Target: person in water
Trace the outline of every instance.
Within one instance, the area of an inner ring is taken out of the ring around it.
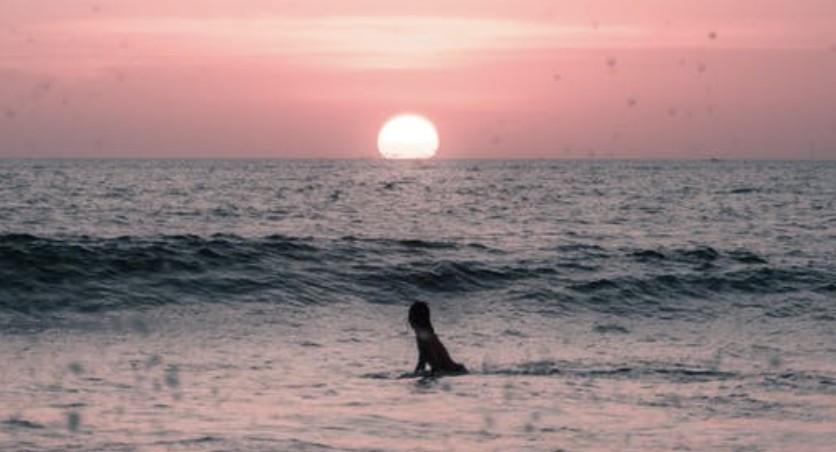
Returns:
[[[431,376],[436,376],[444,374],[460,374],[467,373],[467,369],[461,364],[454,362],[446,349],[434,331],[430,318],[430,311],[428,305],[423,302],[414,302],[410,308],[408,318],[410,325],[415,332],[418,351],[418,362],[415,369],[414,374],[420,374],[424,372],[425,366],[429,363]]]

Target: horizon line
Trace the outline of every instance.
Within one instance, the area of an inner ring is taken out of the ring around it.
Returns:
[[[778,158],[772,157],[677,157],[516,157],[512,158],[494,157],[438,157],[422,159],[388,159],[381,157],[300,157],[296,156],[280,157],[255,156],[233,157],[180,157],[176,156],[166,157],[100,156],[65,156],[61,157],[49,156],[22,157],[6,156],[0,156],[0,161],[60,161],[64,160],[87,161],[103,160],[124,161],[263,161],[267,160],[286,161],[370,161],[416,163],[438,161],[673,161],[696,162],[705,161],[721,163],[726,162],[744,162],[749,161],[770,162],[836,162],[836,157],[800,157],[796,158],[782,157]]]

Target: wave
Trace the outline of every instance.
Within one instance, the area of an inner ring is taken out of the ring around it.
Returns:
[[[471,242],[346,237],[331,239],[277,235],[253,238],[224,234],[208,236],[184,235],[101,238],[87,236],[50,238],[26,234],[0,234],[0,311],[28,314],[57,311],[95,312],[114,309],[134,309],[165,304],[261,302],[313,305],[336,303],[349,298],[376,303],[403,303],[446,295],[453,299],[471,297],[536,306],[543,312],[558,314],[584,308],[614,314],[658,315],[695,310],[682,299],[714,300],[728,296],[758,297],[770,294],[803,294],[803,299],[763,307],[764,316],[789,317],[814,313],[836,315],[833,305],[816,310],[811,300],[826,299],[833,291],[834,272],[827,269],[771,264],[767,258],[747,249],[719,250],[707,246],[669,249],[609,249],[596,245],[575,244],[543,249],[536,253],[515,253]],[[603,327],[600,332],[616,332]]]
[[[484,366],[480,369],[471,369],[470,375],[548,377],[552,376],[587,379],[592,378],[628,379],[656,379],[682,383],[687,383],[717,381],[742,378],[743,374],[681,363],[661,363],[639,362],[616,366],[592,366],[569,362],[545,360],[541,361],[525,362],[508,366]],[[393,379],[416,378],[412,373],[384,372],[373,372],[361,375],[362,378],[377,379]]]
[[[646,262],[661,261],[669,261],[689,263],[699,263],[703,264],[713,262],[722,258],[726,258],[740,263],[753,264],[768,264],[767,259],[754,252],[747,250],[733,250],[729,251],[724,254],[711,247],[705,246],[688,249],[683,249],[677,248],[667,251],[663,250],[647,249],[635,250],[629,254],[638,261]]]
[[[618,366],[598,367],[579,366],[575,364],[549,361],[528,362],[506,368],[492,368],[484,369],[481,373],[491,375],[509,375],[542,376],[559,375],[586,378],[645,378],[650,377],[679,382],[701,382],[731,379],[740,377],[737,373],[678,363],[669,364],[661,363],[646,363],[642,362],[629,365]]]
[[[815,288],[818,283],[824,283],[828,276],[824,273],[808,268],[782,268],[762,267],[716,272],[677,274],[672,273],[655,275],[627,276],[591,280],[568,285],[569,289],[580,293],[593,294],[607,293],[617,296],[643,295],[660,296],[675,294],[694,296],[707,296],[713,293],[735,293],[760,294],[797,292],[805,287]]]
[[[46,427],[44,425],[36,422],[31,421],[18,417],[11,417],[3,421],[0,421],[0,425],[2,425],[8,428],[19,429],[43,429]]]
[[[474,366],[468,375],[474,376],[549,377],[573,379],[611,379],[655,381],[682,384],[729,381],[734,380],[739,387],[753,386],[768,390],[785,390],[800,394],[836,394],[836,380],[829,374],[792,371],[760,371],[748,372],[719,369],[713,366],[705,366],[697,363],[640,361],[606,365],[593,365],[588,363],[568,361],[542,360],[503,365],[483,365],[481,368]],[[411,373],[382,371],[362,374],[361,378],[381,380],[396,380],[421,378]]]

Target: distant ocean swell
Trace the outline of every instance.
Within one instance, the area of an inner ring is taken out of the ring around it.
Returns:
[[[487,294],[498,302],[515,302],[549,308],[549,312],[571,312],[584,309],[622,315],[668,316],[677,312],[697,312],[697,305],[682,300],[703,300],[718,304],[744,302],[751,306],[761,302],[764,316],[789,317],[805,315],[836,316],[836,308],[826,301],[836,294],[836,273],[827,269],[774,264],[749,249],[719,250],[707,246],[681,249],[609,249],[593,244],[562,245],[522,255],[472,243],[414,240],[367,239],[351,237],[333,240],[273,235],[254,239],[225,234],[205,237],[191,235],[103,238],[88,237],[47,238],[24,234],[0,234],[0,314],[29,314],[66,311],[85,312],[120,310],[175,303],[233,303],[254,301],[303,305],[335,303],[350,297],[376,303],[392,303],[443,296],[447,299]],[[782,295],[781,303],[766,302],[769,295]],[[729,306],[717,306],[719,316]]]

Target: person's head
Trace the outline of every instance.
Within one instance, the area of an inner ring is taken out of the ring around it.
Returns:
[[[410,308],[408,318],[410,324],[413,329],[423,329],[432,331],[433,330],[430,319],[430,311],[428,305],[424,302],[417,301],[419,302],[414,302]]]

